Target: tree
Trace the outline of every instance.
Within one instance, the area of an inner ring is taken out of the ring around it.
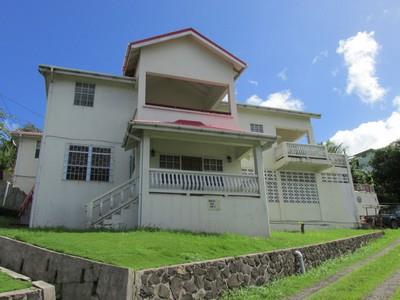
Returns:
[[[11,139],[10,132],[6,125],[6,121],[11,117],[0,109],[0,180],[3,180],[4,172],[13,168],[16,158],[16,146]]]
[[[346,149],[343,145],[342,143],[338,144],[337,144],[332,141],[328,140],[323,144],[326,146],[327,150],[329,153],[346,154]]]
[[[381,202],[386,203],[400,203],[400,140],[395,142],[384,148],[376,150],[375,155],[371,162],[371,166],[373,167],[372,175],[375,185],[376,191]]]
[[[18,128],[19,131],[32,132],[40,132],[42,131],[38,128],[32,123],[29,122],[22,126],[23,127]]]
[[[354,158],[350,161],[350,165],[353,182],[357,184],[372,184],[374,183],[373,178],[371,173],[360,168],[358,160]]]

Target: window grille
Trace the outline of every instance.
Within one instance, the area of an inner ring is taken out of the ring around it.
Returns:
[[[39,158],[40,153],[40,149],[41,141],[36,141],[36,145],[34,158],[36,159]]]
[[[284,172],[280,172],[283,199],[285,203],[289,203],[312,204],[319,203],[318,186],[317,188],[316,178],[314,173],[298,172]]]
[[[321,173],[322,181],[324,183],[349,183],[349,178],[347,174],[328,173]]]
[[[264,170],[264,174],[266,186],[266,192],[268,201],[274,203],[279,203],[278,184],[277,179],[277,175],[275,171],[268,170]]]
[[[159,164],[160,168],[167,169],[181,169],[180,156],[170,155],[160,155],[160,159]]]
[[[76,82],[75,87],[74,105],[84,106],[93,107],[95,91],[95,84]]]
[[[255,173],[254,169],[248,168],[242,168],[242,174],[245,175],[255,175]]]
[[[260,124],[251,123],[250,126],[250,131],[253,132],[262,133],[264,132],[263,127],[263,126],[264,125]]]
[[[223,170],[223,161],[220,159],[210,159],[206,158],[208,159],[204,159],[203,163],[204,165],[204,171],[209,171],[222,172]]]
[[[65,179],[70,180],[93,181],[109,182],[111,175],[111,148],[107,147],[90,146],[82,145],[69,145],[68,150],[68,155],[66,169]]]

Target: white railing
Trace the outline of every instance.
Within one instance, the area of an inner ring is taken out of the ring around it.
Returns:
[[[341,154],[332,153],[328,153],[329,160],[331,161],[332,165],[340,167],[347,167],[347,163],[345,155]]]
[[[259,195],[259,188],[257,175],[245,175],[231,174],[212,172],[197,172],[176,170],[156,169],[150,169],[149,180],[150,190],[174,193],[179,192],[199,194],[232,194],[255,195]]]
[[[367,184],[354,184],[354,189],[355,191],[371,193],[375,193],[375,190],[373,185]]]
[[[89,226],[94,225],[112,214],[116,211],[126,206],[132,202],[135,201],[138,195],[138,178],[132,178],[120,185],[108,191],[104,194],[96,198],[89,202],[86,206],[88,219],[89,219]]]
[[[322,159],[327,160],[328,158],[327,152],[325,146],[321,145],[301,144],[292,143],[288,142],[282,142],[275,150],[275,154],[276,160],[280,159],[287,156],[292,157],[307,158]]]

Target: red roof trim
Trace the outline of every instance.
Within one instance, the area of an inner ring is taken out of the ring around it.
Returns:
[[[247,67],[247,64],[242,60],[214,42],[196,30],[192,28],[186,28],[184,29],[183,29],[167,33],[158,35],[143,39],[131,42],[128,45],[127,53],[126,55],[124,64],[123,69],[124,71],[126,68],[127,60],[131,46],[145,42],[151,41],[157,39],[166,37],[176,35],[187,32],[191,32],[196,35],[203,39],[217,48],[235,60],[239,62],[245,66],[243,67]]]

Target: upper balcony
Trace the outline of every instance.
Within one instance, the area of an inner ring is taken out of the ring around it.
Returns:
[[[319,172],[334,166],[339,167],[347,167],[346,159],[344,155],[338,154],[328,153],[326,148],[324,145],[302,144],[287,142],[282,142],[276,147],[275,151],[276,169],[289,170],[302,170],[315,172]]]
[[[137,118],[141,120],[156,120],[162,122],[174,122],[177,120],[186,120],[200,122],[223,128],[236,128],[236,110],[232,108],[232,99],[230,91],[231,89],[229,84],[202,81],[193,79],[152,73],[147,73],[146,78],[144,104],[138,108],[138,113]]]

